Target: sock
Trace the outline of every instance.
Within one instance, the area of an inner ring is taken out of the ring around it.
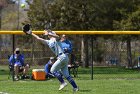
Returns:
[[[58,72],[54,72],[53,75],[59,80],[61,84],[65,82],[64,81],[61,74]]]
[[[72,78],[71,76],[70,76],[66,78],[73,87],[73,88],[77,88],[77,86],[75,82]]]

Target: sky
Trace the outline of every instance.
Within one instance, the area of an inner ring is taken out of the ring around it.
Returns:
[[[25,3],[25,0],[20,0],[20,3]],[[12,0],[17,2],[19,1],[17,0]]]
[[[21,3],[25,3],[25,0],[21,0]]]

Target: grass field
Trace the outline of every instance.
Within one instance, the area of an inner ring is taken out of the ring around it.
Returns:
[[[99,67],[95,67],[94,70],[94,78],[92,81],[91,78],[90,72],[91,72],[90,68],[79,68],[78,75],[78,77],[74,78],[78,85],[80,89],[76,94],[139,94],[140,82],[140,74],[139,70],[132,70],[120,68],[115,68]],[[73,94],[71,85],[69,83],[68,86],[61,91],[58,91],[59,85],[59,83],[56,78],[55,78],[48,80],[42,81],[26,80],[14,81],[13,83],[12,79],[8,79],[8,70],[7,66],[0,66],[0,92],[6,92],[4,93],[0,93],[1,94],[42,94]]]

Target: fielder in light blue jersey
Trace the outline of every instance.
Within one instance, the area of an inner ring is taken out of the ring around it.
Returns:
[[[45,30],[45,35],[47,35],[49,39],[50,40],[48,40],[41,38],[35,34],[30,32],[27,32],[27,33],[32,35],[33,36],[37,39],[41,41],[43,43],[48,45],[51,50],[52,50],[55,55],[56,55],[57,59],[53,65],[52,66],[50,72],[51,70],[51,74],[52,72],[54,76],[57,77],[57,78],[60,82],[61,83],[60,86],[59,90],[62,90],[66,85],[67,87],[67,84],[62,77],[62,75],[58,72],[61,71],[63,75],[69,82],[72,86],[74,91],[78,91],[78,88],[75,82],[69,74],[68,69],[68,65],[69,59],[67,55],[68,54],[65,54],[62,47],[61,46],[61,42],[58,41],[60,40],[56,40],[60,38],[58,37],[60,36],[56,35],[57,34],[53,31],[49,30]]]

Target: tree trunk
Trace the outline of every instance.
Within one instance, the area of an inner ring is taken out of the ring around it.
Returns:
[[[88,38],[89,40],[88,35],[83,35],[85,36],[84,41],[85,39],[85,47],[86,59],[85,57],[86,60],[85,67],[88,67],[89,65],[89,59],[88,46],[88,40],[89,42]]]
[[[83,64],[81,65],[84,67],[88,67],[89,65],[88,52],[88,44],[87,35],[83,35],[82,37],[81,44],[81,60]]]
[[[128,39],[127,42],[127,53],[128,65],[129,68],[132,68],[132,59],[131,46],[131,39]]]

